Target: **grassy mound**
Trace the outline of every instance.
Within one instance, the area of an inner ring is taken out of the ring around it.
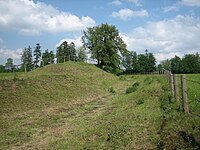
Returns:
[[[14,113],[27,111],[31,109],[41,109],[45,107],[56,104],[61,103],[70,104],[77,103],[86,99],[91,99],[99,95],[106,94],[108,88],[110,84],[118,81],[117,77],[111,74],[105,72],[98,68],[93,65],[82,63],[75,63],[70,62],[63,64],[53,64],[30,72],[17,75],[14,80],[12,76],[9,78],[0,81],[0,108],[0,114],[4,114],[6,113],[10,114]]]

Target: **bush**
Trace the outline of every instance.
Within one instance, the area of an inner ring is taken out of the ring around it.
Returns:
[[[109,87],[108,90],[108,91],[112,93],[116,93],[116,92],[113,87]]]
[[[126,93],[126,94],[131,93],[136,91],[138,86],[139,86],[139,82],[135,82],[131,87],[127,88]]]
[[[137,90],[137,87],[129,87],[128,89],[127,87],[126,94],[128,94],[134,92]]]
[[[132,87],[136,87],[139,86],[139,82],[135,82],[132,86]]]
[[[123,76],[119,76],[119,80],[124,81],[126,81],[126,78]]]
[[[136,102],[137,105],[140,105],[144,103],[144,99],[138,99]]]

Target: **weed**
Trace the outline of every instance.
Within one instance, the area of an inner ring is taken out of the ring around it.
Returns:
[[[126,94],[128,94],[136,91],[138,86],[139,86],[139,82],[135,82],[132,86],[127,88],[126,90]]]
[[[138,99],[136,102],[137,105],[140,105],[144,103],[144,99],[140,98],[142,99]]]
[[[109,87],[108,90],[108,92],[115,93],[116,93],[116,92],[113,87]]]

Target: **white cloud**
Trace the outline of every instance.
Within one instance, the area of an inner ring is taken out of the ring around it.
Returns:
[[[164,13],[172,11],[178,11],[180,7],[179,3],[176,3],[176,4],[169,6],[163,8],[163,11]]]
[[[134,11],[130,9],[122,9],[117,12],[112,12],[111,17],[116,18],[118,18],[125,21],[131,18],[132,17],[141,17],[148,16],[148,12],[145,10]]]
[[[198,52],[200,52],[200,19],[199,17],[187,16],[183,16],[179,15],[172,19],[154,22],[150,22],[144,27],[140,27],[136,28],[130,33],[125,35],[123,34],[121,35],[124,40],[127,44],[129,50],[131,50],[135,51],[139,53],[143,53],[145,49],[147,49],[157,55],[158,60],[159,60],[176,55],[183,54]]]
[[[183,0],[181,1],[183,5],[190,6],[195,6],[200,7],[200,0]]]
[[[87,27],[93,26],[96,24],[94,20],[88,16],[84,16],[80,18],[79,17],[67,12],[63,12],[58,10],[52,6],[41,2],[35,2],[31,0],[8,0],[4,1],[0,1],[0,26],[1,30],[5,30],[5,29],[9,30],[12,29],[16,30],[20,33],[23,34],[32,35],[36,35],[40,34],[45,31],[50,32],[64,32],[79,31],[84,29]]]
[[[73,42],[75,44],[76,48],[78,48],[83,45],[82,44],[81,36],[77,37],[79,36],[72,38],[65,38],[59,41],[57,45],[56,43],[55,49],[56,48],[61,45],[64,41],[67,41],[69,43]]]
[[[183,57],[183,54],[179,52],[172,52],[168,53],[158,53],[154,54],[155,58],[156,58],[157,62],[160,62],[164,60],[170,59],[176,56],[181,57]]]
[[[5,65],[6,61],[8,58],[12,58],[14,61],[15,66],[16,64],[20,64],[21,63],[21,59],[22,49],[20,49],[12,50],[4,48],[0,48],[0,64],[1,64]]]
[[[111,2],[111,4],[116,5],[122,5],[122,2],[119,0],[115,0]]]
[[[137,6],[142,6],[140,2],[139,1],[141,0],[125,0],[132,3],[133,3]]]
[[[0,40],[0,46],[3,42],[3,39],[1,37]]]

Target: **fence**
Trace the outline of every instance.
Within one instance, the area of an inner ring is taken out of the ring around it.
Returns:
[[[195,94],[190,91],[187,89],[187,85],[185,81],[194,83],[196,86],[197,92],[196,90],[195,95],[198,94],[198,85],[200,90],[200,82],[195,80],[187,79],[185,74],[180,75],[180,79],[181,83],[179,87],[179,79],[177,74],[172,74],[170,71],[166,70],[164,72],[165,77],[168,82],[169,83],[172,96],[174,97],[177,103],[178,107],[178,109],[180,109],[182,108],[185,113],[189,113],[190,112],[189,105],[188,94],[191,92],[191,94]],[[192,88],[196,88],[194,87],[193,87],[189,89],[191,90]],[[200,93],[199,96],[199,97],[196,98],[200,98]],[[194,102],[194,99],[190,99],[193,100]],[[199,101],[200,103],[200,100],[198,100]],[[180,93],[179,91],[180,89]]]

